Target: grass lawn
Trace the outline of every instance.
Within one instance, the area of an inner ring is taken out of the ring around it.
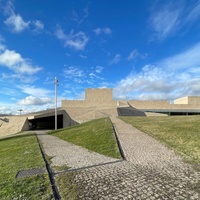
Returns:
[[[101,119],[98,119],[94,120],[78,125],[64,129],[51,132],[50,133],[62,139],[72,143],[86,148],[92,151],[115,158],[121,158],[119,151],[114,134],[113,128],[111,122],[109,118],[105,118]]]
[[[166,117],[121,117],[119,118],[139,129],[151,135],[155,138],[166,144],[168,147],[173,148],[176,152],[180,154],[187,160],[191,162],[200,166],[200,116],[172,116]]]
[[[51,187],[48,176],[47,174],[34,176],[27,178],[15,179],[16,175],[18,171],[34,168],[46,168],[38,145],[37,140],[35,135],[16,136],[11,138],[5,139],[0,139],[0,195],[0,199],[6,200],[15,199],[15,200],[22,199],[53,199]]]

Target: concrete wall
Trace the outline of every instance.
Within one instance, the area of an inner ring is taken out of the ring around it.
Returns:
[[[62,102],[62,106],[64,109],[67,108],[86,108],[95,109],[99,108],[104,109],[104,107],[108,108],[109,107],[125,107],[130,105],[135,108],[138,109],[200,109],[200,97],[198,96],[189,96],[181,98],[174,100],[174,104],[169,104],[171,103],[167,100],[131,100],[127,102],[126,100],[113,100],[112,95],[112,89],[103,88],[99,89],[95,89],[90,88],[86,89],[85,94],[86,99],[84,100],[63,100]]]
[[[153,100],[155,101],[151,100],[153,101],[149,100],[131,100],[127,102],[133,107],[139,109],[148,109],[146,108],[150,109],[151,107],[151,109],[162,108],[169,107],[170,104],[169,101],[163,100]]]
[[[63,127],[69,127],[77,124],[77,122],[72,119],[66,111],[64,111],[62,112],[63,116]]]
[[[182,104],[195,105],[199,104],[200,106],[200,97],[198,96],[188,96],[174,100],[174,104]]]
[[[188,104],[199,104],[200,106],[200,97],[198,96],[188,96]]]
[[[108,102],[113,100],[112,95],[112,89],[103,88],[99,89],[95,89],[90,88],[86,89],[85,94],[85,101],[88,102],[88,101],[91,102]]]
[[[1,124],[2,123],[0,127],[0,137],[3,136],[4,136],[17,133],[22,131],[29,130],[29,124],[27,118],[27,116],[6,116],[6,117],[8,120],[8,122],[4,122],[3,124],[1,120]]]
[[[68,107],[86,107],[87,105],[85,101],[86,100],[62,100],[62,107],[65,107],[63,108]]]
[[[188,97],[184,97],[174,100],[174,104],[188,104]]]

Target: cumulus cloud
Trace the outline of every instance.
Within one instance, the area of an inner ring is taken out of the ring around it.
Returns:
[[[17,111],[16,105],[12,104],[5,104],[2,102],[0,102],[1,105],[0,110],[0,114],[9,115],[14,114],[18,114]]]
[[[117,86],[114,89],[114,94],[115,98],[128,99],[168,99],[172,100],[183,96],[192,95],[200,95],[200,65],[199,61],[200,55],[200,42],[192,47],[188,50],[178,54],[172,57],[167,58],[156,63],[143,66],[142,70],[138,73],[132,72],[125,78],[118,82]]]
[[[12,50],[5,49],[3,52],[0,52],[0,66],[3,66],[8,68],[18,74],[25,74],[32,75],[36,73],[41,70],[41,68],[36,66],[33,66],[28,60],[23,58],[20,54]]]
[[[25,21],[20,14],[16,14],[14,10],[14,6],[12,2],[11,1],[7,1],[7,3],[4,9],[4,12],[6,16],[8,16],[6,20],[4,22],[12,31],[18,33],[23,31],[24,30],[29,28],[30,21]]]
[[[23,20],[23,19],[20,15],[16,15],[13,13],[10,17],[5,20],[4,23],[11,28],[12,31],[17,33],[29,28],[30,21],[27,21],[27,22]]]
[[[69,34],[65,34],[63,30],[60,28],[58,28],[55,33],[55,36],[59,39],[64,42],[64,46],[67,47],[77,50],[84,50],[87,43],[88,43],[89,39],[84,32],[80,31],[76,33],[74,33],[73,29]]]
[[[32,20],[34,21],[27,20],[27,21],[23,19],[23,18],[20,14],[16,14],[15,11],[14,5],[13,5],[12,1],[7,1],[7,3],[5,7],[4,8],[4,12],[7,17],[7,18],[4,22],[4,24],[8,26],[12,32],[17,33],[19,33],[23,31],[28,29],[32,29],[31,26],[31,24],[34,28],[33,31],[38,33],[41,32],[42,29],[43,31],[44,25],[40,20]]]
[[[54,103],[54,99],[52,98],[47,97],[43,97],[39,98],[34,96],[28,96],[23,99],[19,101],[18,100],[18,105],[27,106],[32,105],[36,105],[34,106],[38,105],[39,106],[44,105],[50,103]]]
[[[106,27],[104,28],[96,28],[94,31],[96,35],[105,34],[106,35],[110,35],[112,32],[110,28]]]

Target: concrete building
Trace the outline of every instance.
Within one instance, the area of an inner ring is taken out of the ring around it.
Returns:
[[[144,116],[177,115],[193,115],[200,114],[200,96],[189,96],[174,100],[173,104],[166,100],[113,100],[112,89],[94,89],[90,88],[85,90],[85,100],[62,100],[62,107],[58,109],[58,115],[57,119],[58,123],[58,128],[62,128],[74,125],[74,124],[81,123],[94,119],[105,117],[109,117],[113,115],[118,116]],[[5,134],[9,134],[31,129],[54,129],[55,114],[54,109],[18,116],[6,117],[6,121],[2,116],[0,119],[0,136]]]

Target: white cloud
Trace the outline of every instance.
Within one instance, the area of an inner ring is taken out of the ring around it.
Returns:
[[[164,39],[168,36],[174,33],[179,27],[180,23],[179,18],[181,14],[182,8],[180,7],[176,7],[170,3],[167,3],[169,4],[163,6],[159,11],[154,11],[151,16],[150,18],[150,22],[151,26],[154,30],[155,31],[158,38],[159,39]]]
[[[183,52],[179,54],[169,58],[165,59],[162,61],[158,63],[158,65],[164,68],[168,68],[172,70],[185,69],[186,69],[191,72],[191,69],[198,69],[199,66],[200,68],[200,59],[199,61],[200,55],[200,43],[197,43],[197,44],[190,48],[190,49]]]
[[[0,53],[0,64],[3,65],[4,65],[8,67],[12,67],[14,65],[19,63],[23,61],[23,59],[22,59],[20,54],[16,53],[15,51],[11,51],[6,49],[1,55]]]
[[[17,33],[29,28],[30,21],[27,21],[27,22],[23,20],[23,18],[19,15],[12,14],[11,16],[4,21],[5,24],[10,27],[12,31]]]
[[[40,98],[33,96],[28,96],[23,99],[19,101],[18,100],[18,105],[26,106],[31,105],[40,105],[38,106],[45,105],[50,103],[54,103],[54,99],[53,98],[45,97]]]
[[[120,54],[116,54],[114,58],[110,61],[109,65],[116,64],[120,61],[121,57],[121,55]]]
[[[188,16],[186,17],[186,21],[188,22],[195,21],[199,16],[200,18],[200,1],[197,1],[190,10]]]
[[[96,28],[94,31],[96,35],[105,34],[106,35],[110,35],[112,32],[110,28],[106,27],[104,28]]]
[[[84,21],[89,15],[89,8],[87,5],[83,10],[82,14],[80,16],[80,12],[79,14],[74,10],[72,11],[73,19],[73,20],[79,24],[81,24],[83,21],[84,23]]]
[[[103,69],[104,68],[100,66],[96,66],[95,72],[97,73],[101,73]]]
[[[172,100],[181,97],[189,95],[200,95],[200,60],[199,62],[200,54],[200,42],[186,51],[171,57],[165,59],[152,65],[145,65],[139,73],[132,72],[125,78],[118,82],[117,86],[114,89],[114,98],[131,99],[167,99]]]
[[[56,37],[61,40],[64,41],[64,45],[65,47],[69,47],[76,50],[84,50],[87,43],[89,39],[84,32],[78,31],[80,32],[74,33],[73,29],[68,35],[64,33],[64,31],[62,29],[58,28],[55,33]]]
[[[38,33],[41,32],[44,28],[44,26],[43,22],[40,21],[40,20],[36,20],[31,23],[33,24],[35,28],[34,27],[34,32]]]
[[[87,59],[87,56],[80,54],[79,56],[84,59]]]
[[[53,94],[53,91],[41,88],[37,88],[34,86],[26,85],[22,85],[24,86],[20,86],[17,88],[21,89],[22,92],[31,96],[45,97]],[[52,84],[53,86],[53,81]]]
[[[20,14],[16,14],[15,12],[15,8],[12,2],[13,1],[7,1],[6,6],[4,8],[4,12],[7,17],[8,18],[4,21],[4,25],[5,24],[10,28],[12,32],[19,33],[23,31],[28,29],[32,29],[31,24],[34,27],[33,32],[37,33],[41,32],[44,28],[44,24],[39,20],[27,21],[26,22]]]
[[[12,104],[5,104],[1,102],[0,101],[1,106],[0,107],[0,114],[9,115],[13,114],[17,114],[17,112],[16,105]]]
[[[22,57],[19,53],[15,52],[16,51],[6,49],[4,52],[0,53],[0,65],[8,68],[16,73],[21,74],[25,74],[32,75],[36,73],[41,70],[41,68],[36,66],[32,66],[30,62]]]
[[[11,96],[16,96],[14,97],[18,96],[19,92],[18,90],[14,88],[10,88],[6,85],[1,83],[1,87],[0,94]]]
[[[152,12],[149,20],[150,24],[150,26],[154,31],[157,39],[162,40],[168,37],[173,35],[179,31],[183,28],[187,28],[186,25],[191,25],[189,24],[193,23],[199,19],[200,15],[200,0],[195,2],[192,6],[187,6],[187,4],[184,4],[183,1],[168,1],[167,4],[163,4],[163,2],[160,6],[159,3],[154,5],[156,5],[156,8],[152,9]]]
[[[0,43],[0,52],[4,50],[5,50],[5,46],[4,45]]]
[[[83,70],[79,69],[79,67],[75,66],[71,66],[69,67],[65,69],[64,68],[64,73],[65,77],[69,78],[70,77],[83,77],[84,75],[84,74]]]
[[[98,87],[99,83],[99,80],[103,80],[103,79],[100,75],[103,68],[99,66],[93,67],[74,66],[69,66],[64,69],[63,70],[63,75],[65,79],[66,84],[65,87],[70,89],[73,93],[77,93],[77,91],[82,90],[85,88],[90,87]]]
[[[129,60],[133,60],[139,55],[140,55],[138,51],[136,50],[138,49],[134,49],[129,55],[127,59],[127,60],[131,61]]]
[[[19,81],[27,84],[28,83],[32,83],[38,79],[36,76],[28,76],[25,74],[8,73],[7,73],[2,73],[1,75],[0,73],[1,77],[1,80],[9,82],[7,81],[11,80],[13,81],[15,79],[21,80]]]
[[[0,52],[1,52],[6,49],[6,46],[2,43],[4,43],[4,39],[0,34]]]

